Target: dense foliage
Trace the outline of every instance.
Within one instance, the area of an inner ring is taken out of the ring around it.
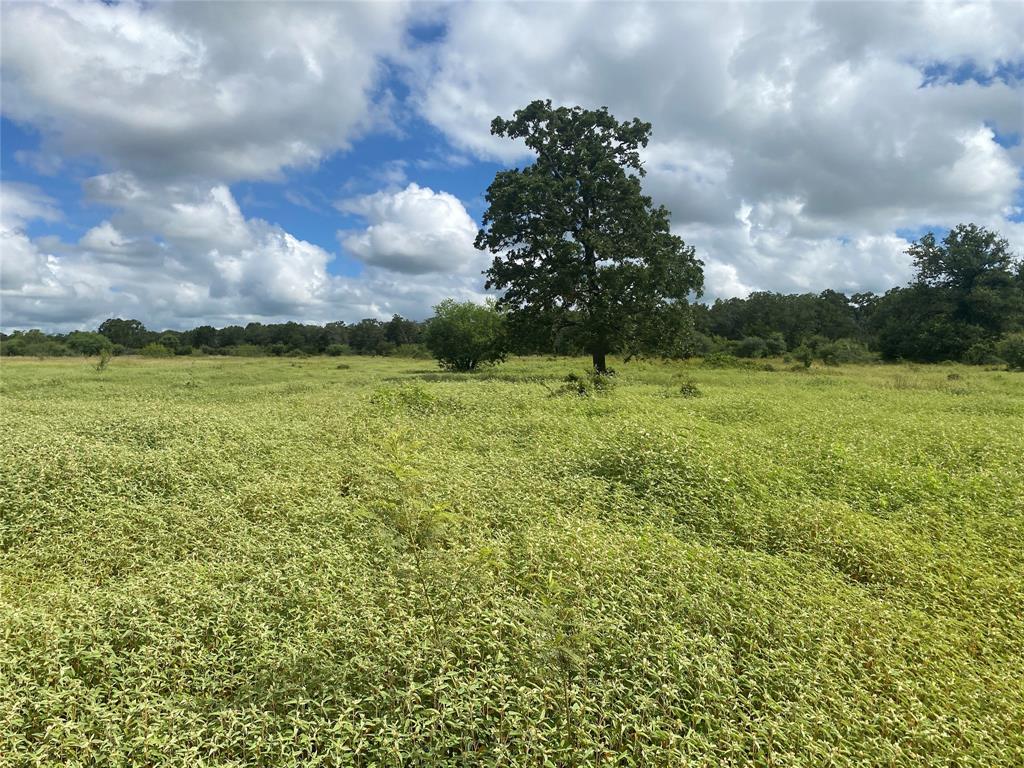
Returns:
[[[883,296],[865,293],[849,296],[831,290],[816,294],[789,295],[756,292],[743,299],[718,300],[712,306],[696,305],[694,309],[698,334],[693,347],[699,353],[724,351],[746,357],[773,356],[787,351],[811,354],[826,362],[837,353],[836,343],[846,349],[842,356],[848,362],[864,359],[869,349],[888,360],[904,359],[923,362],[960,361],[975,364],[1010,363],[1000,350],[1013,350],[1012,341],[1003,342],[1024,330],[1024,262],[1013,259],[1008,242],[994,233],[972,224],[955,226],[940,243],[929,233],[907,249],[918,271],[911,285],[890,290]]]
[[[592,358],[595,370],[604,373],[608,353],[656,351],[688,328],[687,299],[703,287],[702,265],[692,249],[670,230],[670,213],[641,192],[641,178],[646,174],[638,151],[648,143],[652,125],[636,120],[620,123],[606,109],[554,108],[550,101],[535,101],[507,120],[497,116],[490,127],[493,135],[522,141],[537,157],[528,167],[500,170],[487,190],[483,226],[476,239],[476,247],[495,254],[487,275],[487,287],[502,291],[497,303],[507,314],[512,328],[553,339],[566,331]]]
[[[913,285],[891,291],[878,301],[871,320],[880,352],[887,358],[903,358],[924,361],[958,360],[982,364],[998,357],[999,341],[1007,334],[1024,330],[1024,263],[1013,260],[1008,242],[994,233],[971,224],[957,226],[938,244],[933,234],[926,235],[908,249],[918,270]]]
[[[229,326],[219,329],[206,325],[186,331],[149,331],[140,321],[112,318],[103,322],[96,333],[47,334],[34,330],[3,336],[2,354],[16,356],[95,355],[106,346],[117,354],[137,353],[146,348],[153,354],[191,355],[196,354],[249,356],[253,355],[342,354],[383,355],[399,353],[417,354],[424,324],[395,315],[388,321],[369,318],[351,325],[341,321],[320,325],[291,322],[276,324],[249,323],[245,326]]]
[[[482,306],[471,302],[458,303],[449,299],[434,307],[435,315],[429,322],[423,335],[425,346],[445,369],[455,371],[472,371],[484,366],[504,360],[507,350],[507,335],[504,317],[491,305]]]
[[[426,373],[422,362],[388,358],[230,359],[113,359],[101,372],[86,360],[4,360],[0,440],[0,765],[326,765],[951,766],[985,768],[1024,765],[1024,575],[1024,488],[1020,444],[1024,415],[1018,375],[961,366],[813,368],[792,373],[643,362],[618,367],[614,388],[569,389],[565,373],[586,370],[590,359],[511,362],[477,374]]]

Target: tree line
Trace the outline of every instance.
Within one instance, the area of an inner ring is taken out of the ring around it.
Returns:
[[[1006,240],[976,225],[959,225],[940,242],[929,233],[908,249],[918,269],[914,281],[881,294],[826,291],[818,293],[790,294],[760,291],[746,297],[687,304],[685,322],[670,336],[651,344],[613,345],[608,352],[686,357],[728,354],[743,358],[792,356],[832,363],[866,362],[874,359],[925,362],[955,361],[986,366],[1007,362],[1020,366],[1024,344],[1024,262],[1011,256]],[[501,359],[505,353],[585,355],[588,338],[569,323],[547,334],[524,332],[499,309],[447,301],[437,307],[435,317],[421,322],[395,315],[389,320],[367,318],[351,325],[339,320],[322,325],[297,323],[231,325],[219,329],[206,324],[189,330],[149,330],[139,320],[110,318],[93,331],[47,334],[37,330],[0,334],[0,353],[7,355],[40,356],[116,354],[173,355],[397,355],[425,357],[443,352],[453,368],[473,369],[478,363]]]
[[[399,352],[414,353],[419,346],[425,323],[413,321],[396,314],[388,321],[370,317],[352,325],[339,320],[322,325],[291,322],[268,324],[252,322],[244,326],[232,325],[218,328],[206,324],[187,330],[150,330],[138,319],[107,318],[95,331],[75,331],[65,334],[48,334],[35,330],[2,335],[3,354],[45,356],[76,355],[98,355],[105,349],[113,354],[141,354],[154,357],[198,354],[252,356],[275,355],[337,355],[350,354],[387,355]]]
[[[497,137],[521,141],[537,156],[531,165],[498,171],[486,194],[487,208],[474,245],[493,254],[485,285],[501,293],[488,307],[444,301],[430,320],[418,322],[396,315],[387,321],[369,318],[351,325],[340,321],[319,325],[289,323],[151,331],[136,319],[109,318],[95,331],[48,335],[36,330],[0,337],[0,352],[7,355],[134,353],[156,356],[200,354],[264,355],[432,354],[446,367],[468,371],[507,354],[588,354],[598,375],[607,372],[607,356],[657,355],[678,358],[716,354],[753,358],[791,355],[808,366],[813,359],[836,363],[872,360],[953,361],[1024,368],[1024,263],[999,234],[974,224],[959,224],[940,241],[930,232],[907,248],[917,273],[911,283],[882,294],[826,292],[793,295],[767,292],[702,305],[703,265],[692,247],[670,231],[670,213],[641,192],[641,150],[648,145],[652,125],[636,119],[620,123],[605,109],[553,107],[550,101],[535,101],[508,119],[495,117],[490,130]]]

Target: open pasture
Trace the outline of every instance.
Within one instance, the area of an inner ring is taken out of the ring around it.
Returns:
[[[476,376],[438,373],[427,360],[350,358],[113,360],[104,372],[81,360],[3,360],[0,470],[0,765],[263,765],[1014,766],[1024,758],[1024,375],[955,366],[875,366],[763,371],[706,368],[697,363],[618,362],[615,388],[578,397],[561,380],[588,361],[519,359]]]

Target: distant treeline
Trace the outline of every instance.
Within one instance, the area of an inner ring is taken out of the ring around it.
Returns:
[[[999,249],[956,249],[958,241],[951,235],[948,248],[938,248],[926,238],[914,256],[919,271],[913,283],[880,295],[869,293],[846,294],[830,290],[819,293],[791,294],[756,292],[750,296],[692,305],[692,324],[682,337],[652,341],[649,352],[677,357],[700,356],[721,353],[750,358],[791,355],[803,361],[860,362],[875,359],[932,362],[949,360],[977,364],[1010,363],[1019,367],[1024,359],[1024,262],[1012,258],[1001,240]],[[66,334],[45,334],[37,329],[0,335],[0,354],[38,356],[120,354],[163,356],[198,354],[217,355],[428,355],[423,345],[426,321],[414,321],[395,315],[390,320],[366,319],[352,325],[341,321],[318,325],[294,323],[234,325],[220,328],[204,325],[185,331],[150,331],[138,320],[111,318],[102,323],[95,332],[76,331]],[[575,341],[570,327],[547,337],[524,334],[508,339],[511,351],[522,354],[581,354],[583,346]],[[976,236],[980,230],[962,230]]]
[[[139,320],[114,318],[104,321],[95,332],[76,331],[66,334],[45,334],[38,330],[0,334],[3,354],[43,356],[78,355],[98,355],[106,348],[114,354],[142,354],[154,357],[197,354],[251,356],[276,355],[341,355],[348,354],[385,355],[397,353],[421,354],[420,337],[426,324],[395,315],[391,320],[365,319],[352,325],[339,321],[321,325],[292,322],[269,324],[253,322],[243,326],[234,325],[220,328],[204,325],[185,331],[168,330],[154,331],[147,329]]]

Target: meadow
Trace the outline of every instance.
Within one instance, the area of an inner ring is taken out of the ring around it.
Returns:
[[[955,365],[884,365],[761,371],[676,363],[615,361],[615,387],[584,394],[562,380],[587,360],[523,358],[476,375],[442,373],[426,360],[350,358],[114,360],[101,372],[84,359],[3,360],[0,462],[0,765],[450,766],[1017,766],[1024,758],[1024,375]]]

